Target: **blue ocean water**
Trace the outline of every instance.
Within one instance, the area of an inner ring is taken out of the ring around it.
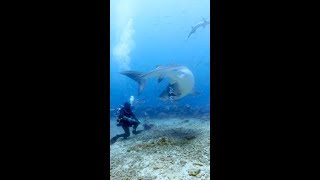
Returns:
[[[189,105],[192,107],[210,107],[210,24],[205,27],[201,27],[186,40],[191,28],[204,19],[210,22],[210,0],[110,0],[110,90],[110,108],[117,108],[132,96],[136,99],[143,99],[135,106],[140,108],[149,107],[185,106]],[[133,80],[119,73],[125,70],[131,70],[143,72],[149,72],[159,65],[167,65],[169,64],[180,64],[188,67],[193,73],[195,80],[194,90],[198,91],[201,94],[193,95],[187,95],[175,103],[169,101],[165,102],[160,101],[158,97],[168,84],[168,79],[158,83],[156,78],[148,79],[145,89],[139,97],[138,94],[138,84]]]

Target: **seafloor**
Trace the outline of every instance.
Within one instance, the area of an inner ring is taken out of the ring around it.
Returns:
[[[126,140],[119,138],[117,142],[110,146],[110,179],[115,180],[154,180],[171,180],[175,179],[179,180],[198,179],[210,179],[210,116],[203,116],[200,118],[170,118],[156,119],[140,120],[141,124],[136,130],[144,130],[143,123],[155,125],[149,130],[144,131],[136,135],[132,135]],[[117,134],[123,133],[122,128],[116,126],[115,120],[111,120],[111,137]],[[130,132],[133,130],[130,127]]]

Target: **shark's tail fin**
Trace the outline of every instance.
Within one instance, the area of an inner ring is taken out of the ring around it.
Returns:
[[[205,18],[202,17],[202,20],[205,22],[207,22]]]
[[[203,22],[204,22],[208,24],[210,24],[210,21],[208,21],[204,18],[202,17]]]
[[[142,77],[143,73],[135,71],[122,71],[124,72],[119,72],[124,75],[125,75],[134,80],[137,82],[138,82],[138,95],[140,95],[144,88],[146,83],[146,79]]]

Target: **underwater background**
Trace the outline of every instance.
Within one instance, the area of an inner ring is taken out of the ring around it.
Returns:
[[[111,0],[110,3],[110,95],[110,103],[111,111],[123,104],[125,101],[129,101],[130,96],[134,96],[137,101],[133,104],[137,117],[142,112],[138,109],[166,107],[182,107],[194,108],[203,111],[209,111],[210,105],[210,24],[205,27],[200,27],[187,41],[186,39],[192,27],[204,19],[210,21],[210,0]],[[168,83],[166,78],[159,84],[156,78],[148,79],[144,90],[140,96],[138,96],[138,84],[133,80],[119,73],[124,70],[131,70],[143,72],[148,72],[154,69],[159,65],[167,65],[170,64],[178,64],[186,66],[192,71],[195,79],[195,85],[193,89],[201,93],[196,95],[188,95],[179,100],[179,103],[165,102],[160,101],[158,97]]]
[[[200,179],[205,180],[210,178],[210,24],[199,28],[187,38],[197,24],[210,21],[210,0],[110,0],[110,113],[110,179],[119,180],[125,179],[129,180],[163,180],[182,179],[187,180]],[[138,83],[119,72],[131,70],[146,73],[152,71],[158,66],[166,66],[164,65],[177,64],[188,67],[193,73],[195,84],[193,89],[200,94],[190,94],[179,99],[175,102],[169,101],[162,102],[159,98],[160,93],[166,89],[168,82],[166,78],[158,84],[157,78],[148,78],[144,90],[138,96]],[[137,128],[138,134],[133,133],[127,138],[118,137],[125,132],[123,127],[117,125],[117,110],[124,102],[128,102],[134,96],[133,111],[141,123]]]

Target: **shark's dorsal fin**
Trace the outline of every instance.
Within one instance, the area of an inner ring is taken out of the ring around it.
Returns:
[[[158,83],[160,83],[164,78],[163,77],[159,77],[158,79]]]
[[[163,80],[165,76],[164,75],[160,75],[158,78],[158,83],[159,83]]]

